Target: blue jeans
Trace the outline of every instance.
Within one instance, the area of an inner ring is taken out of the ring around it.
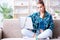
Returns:
[[[44,32],[40,33],[36,33],[37,37],[39,38],[43,38],[52,37],[52,30],[48,29],[47,28]],[[24,36],[31,37],[32,38],[34,34],[35,33],[31,31],[26,29],[22,29],[21,32]]]

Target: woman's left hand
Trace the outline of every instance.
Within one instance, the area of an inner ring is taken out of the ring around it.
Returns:
[[[40,33],[44,32],[42,31],[44,30],[40,29]]]

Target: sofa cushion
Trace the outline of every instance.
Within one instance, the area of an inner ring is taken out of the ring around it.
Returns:
[[[17,38],[22,37],[20,25],[20,23],[18,19],[5,19],[3,23],[3,38],[16,38],[19,37]]]
[[[5,39],[0,39],[3,40],[22,40],[22,38],[3,38]]]
[[[3,40],[35,40],[35,38],[3,38],[5,39],[0,39]]]
[[[2,29],[0,27],[0,40],[2,37]]]

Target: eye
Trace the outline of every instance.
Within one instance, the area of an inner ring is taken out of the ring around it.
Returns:
[[[41,9],[43,6],[40,6]]]
[[[36,7],[39,8],[41,7]]]

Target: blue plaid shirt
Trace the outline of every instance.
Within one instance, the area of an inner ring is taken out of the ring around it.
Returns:
[[[44,30],[49,29],[53,30],[54,26],[53,20],[51,15],[47,12],[45,12],[45,17],[43,18],[40,17],[40,12],[35,12],[37,13],[34,13],[28,17],[31,17],[33,24],[33,28],[37,30],[41,30],[40,29]]]

